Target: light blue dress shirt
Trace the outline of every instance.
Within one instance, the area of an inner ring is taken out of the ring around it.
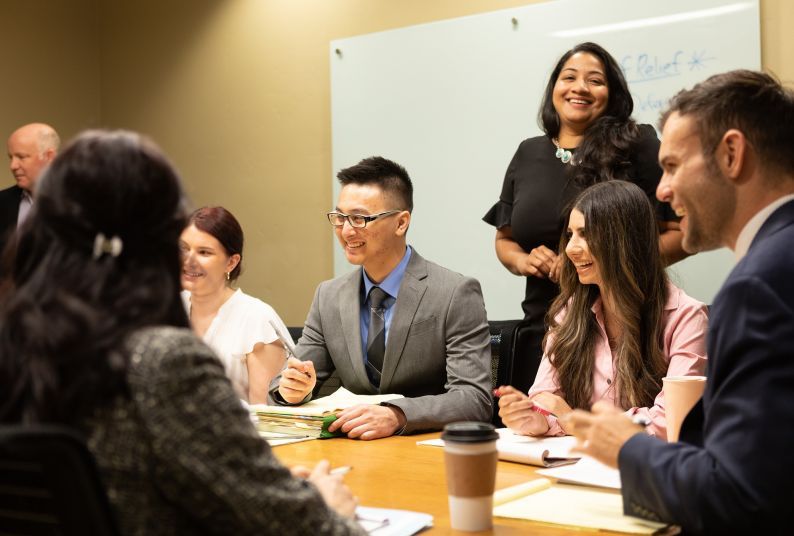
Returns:
[[[384,322],[385,328],[385,339],[387,344],[388,342],[391,320],[393,315],[393,311],[399,291],[400,286],[412,253],[412,248],[408,246],[404,255],[400,262],[381,283],[377,285],[370,280],[364,270],[362,269],[363,280],[364,284],[364,293],[361,299],[360,327],[361,331],[362,347],[362,353],[365,364],[367,361],[367,343],[369,324],[370,320],[369,293],[373,286],[378,286],[389,296],[384,300],[385,316]]]

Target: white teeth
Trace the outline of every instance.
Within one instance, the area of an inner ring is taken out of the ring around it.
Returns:
[[[571,99],[570,101],[571,103],[582,104],[589,104],[589,102],[584,100],[578,99]]]

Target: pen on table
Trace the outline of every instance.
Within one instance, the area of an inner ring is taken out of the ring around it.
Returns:
[[[342,466],[335,468],[330,471],[329,474],[334,475],[343,475],[347,474],[351,469],[352,471],[352,466]]]
[[[551,412],[531,401],[532,405],[530,409],[544,416],[550,416],[556,418],[558,417]],[[499,388],[495,388],[493,391],[493,395],[496,397],[500,397],[503,394]]]

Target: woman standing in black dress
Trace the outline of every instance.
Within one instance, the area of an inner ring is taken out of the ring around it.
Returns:
[[[560,58],[548,81],[538,117],[545,135],[527,139],[520,144],[507,170],[500,198],[482,219],[497,228],[495,244],[498,258],[511,273],[527,277],[526,292],[522,306],[527,327],[524,346],[530,353],[521,358],[539,361],[542,351],[541,343],[545,329],[544,318],[551,302],[559,291],[557,284],[560,262],[556,249],[563,229],[566,208],[578,193],[588,186],[601,181],[619,179],[634,182],[644,190],[657,208],[660,231],[660,251],[667,265],[686,257],[680,245],[681,237],[675,217],[668,206],[657,204],[655,190],[662,173],[657,162],[659,142],[651,125],[639,125],[632,120],[633,101],[620,67],[612,56],[598,44],[588,42],[577,45]]]

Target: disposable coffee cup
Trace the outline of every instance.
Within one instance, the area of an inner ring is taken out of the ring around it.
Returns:
[[[668,442],[674,442],[678,441],[681,426],[688,413],[702,396],[706,382],[706,376],[672,376],[663,378],[663,384],[665,404],[665,415]]]
[[[478,422],[459,422],[446,425],[443,432],[446,474],[451,525],[453,529],[464,531],[478,531],[487,530],[492,527],[492,515],[497,459],[496,441],[499,437],[492,425]]]

